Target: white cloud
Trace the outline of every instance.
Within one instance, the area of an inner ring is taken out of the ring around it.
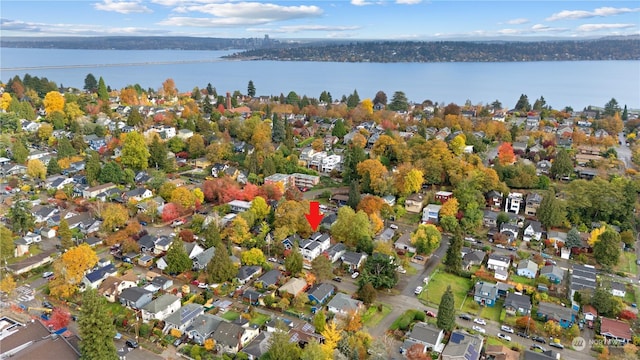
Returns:
[[[396,0],[396,4],[409,5],[413,5],[418,4],[422,2],[422,0]]]
[[[29,33],[35,36],[64,36],[68,35],[83,36],[118,35],[148,35],[151,33],[158,35],[164,35],[170,32],[167,30],[131,27],[106,27],[97,25],[83,24],[49,23],[29,22],[18,20],[0,19],[0,24],[2,31],[12,32]]]
[[[506,23],[510,25],[517,25],[524,24],[529,22],[529,20],[525,18],[518,18],[507,21]]]
[[[179,12],[199,12],[223,18],[227,17],[236,18],[243,18],[250,20],[262,19],[269,21],[285,20],[320,16],[324,12],[321,8],[314,6],[301,5],[299,6],[284,6],[268,3],[243,2],[239,3],[209,4],[183,6],[175,10]]]
[[[365,0],[351,0],[351,4],[355,6],[361,6],[372,5],[375,3]]]
[[[546,19],[547,21],[568,20],[589,18],[598,17],[603,17],[612,16],[629,13],[640,12],[640,8],[620,8],[606,7],[596,8],[596,9],[592,11],[578,10],[564,10],[560,12],[552,14],[551,16]]]
[[[100,3],[94,3],[94,8],[98,10],[104,11],[115,12],[123,14],[138,13],[149,13],[153,12],[146,6],[140,3],[140,1],[126,1],[108,0],[104,0]]]
[[[327,32],[340,32],[357,30],[362,27],[356,26],[337,26],[315,25],[293,25],[291,26],[283,26],[276,28],[271,29],[259,28],[248,28],[247,31],[262,33],[266,32],[273,33],[296,33],[312,31]]]
[[[585,24],[578,26],[576,30],[582,32],[591,32],[603,30],[624,29],[632,28],[636,26],[635,24],[623,24],[620,23],[616,24]]]

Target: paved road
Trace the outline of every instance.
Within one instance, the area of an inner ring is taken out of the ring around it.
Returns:
[[[626,139],[624,133],[620,132],[618,135],[619,144],[615,148],[619,160],[621,160],[628,169],[633,167],[632,160],[632,156],[630,148],[626,144]]]

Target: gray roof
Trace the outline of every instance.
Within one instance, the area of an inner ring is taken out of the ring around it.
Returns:
[[[194,331],[205,337],[215,332],[221,323],[225,320],[217,316],[206,313],[204,313],[197,316],[194,320],[192,324],[187,328],[187,332]]]
[[[534,231],[537,232],[542,233],[543,231],[542,224],[538,221],[530,221],[526,227],[531,226]]]
[[[540,302],[538,306],[538,313],[544,315],[545,315],[549,318],[566,320],[570,320],[574,313],[571,307],[564,307],[553,303],[545,302]]]
[[[466,332],[458,330],[452,332],[450,339],[442,353],[442,358],[463,358],[466,360],[477,360],[479,359],[484,340],[482,336],[478,335],[472,335]]]
[[[486,255],[487,254],[483,251],[479,250],[476,250],[469,252],[464,255],[463,259],[465,263],[477,263],[477,264],[481,263],[484,259]]]
[[[530,260],[523,260],[519,262],[517,268],[519,270],[523,269],[527,269],[531,270],[534,274],[537,273],[538,267],[538,265],[534,262]]]
[[[163,310],[176,301],[180,301],[180,298],[172,294],[164,294],[156,299],[145,305],[142,309],[147,311],[151,313],[156,313]]]
[[[244,329],[240,326],[232,323],[221,322],[213,334],[213,338],[216,342],[229,347],[234,347],[240,343],[240,336],[244,333]]]
[[[205,250],[201,253],[195,256],[193,260],[193,264],[194,268],[204,269],[203,268],[208,264],[215,254],[216,249],[213,245],[212,247]]]
[[[120,295],[120,299],[124,299],[131,302],[136,302],[143,296],[147,294],[152,293],[151,292],[145,289],[138,287],[131,287],[123,290],[122,291]]]
[[[335,291],[335,287],[333,285],[326,283],[318,283],[320,284],[315,284],[312,288],[308,290],[308,294],[314,296],[316,299],[321,300],[326,299],[327,295],[328,296]]]
[[[496,285],[496,284],[489,283],[485,282],[478,282],[475,286],[475,296],[477,296],[483,298],[495,300],[497,297],[498,289]]]
[[[171,281],[172,282],[173,280],[163,276],[155,276],[151,281],[151,282],[153,285],[164,286],[167,282]]]
[[[238,271],[237,278],[241,280],[247,279],[261,270],[261,266],[246,266],[246,265],[241,267]]]
[[[540,276],[552,274],[559,278],[559,279],[563,279],[565,271],[561,268],[557,266],[553,265],[548,265],[543,267],[540,271]]]
[[[271,332],[263,331],[245,347],[241,351],[252,356],[257,359],[263,356],[268,350],[270,346]]]
[[[264,286],[268,287],[268,286],[277,284],[278,281],[282,274],[279,270],[275,269],[273,269],[265,273],[257,279],[258,282],[262,282]]]
[[[493,253],[489,255],[489,260],[493,260],[503,262],[509,264],[511,260],[509,257],[501,255],[494,253]]]
[[[328,307],[332,307],[341,311],[345,311],[345,312],[357,310],[361,301],[352,298],[347,294],[341,293],[337,293],[331,300],[327,305]]]
[[[587,289],[595,289],[596,285],[596,272],[595,268],[590,267],[582,265],[575,264],[573,267],[570,281],[571,289],[577,291]]]
[[[610,284],[611,289],[614,290],[622,291],[626,291],[625,285],[621,283],[613,281]]]
[[[363,257],[366,257],[366,254],[349,251],[347,251],[342,255],[341,260],[345,263],[353,265],[358,265],[360,261],[361,261]]]
[[[414,326],[410,333],[407,336],[412,339],[428,344],[435,346],[442,330],[423,322],[417,322]]]
[[[508,293],[505,299],[504,303],[504,307],[510,306],[517,309],[520,308],[528,310],[532,309],[531,308],[531,300],[528,295],[524,295],[513,293]]]
[[[165,320],[165,322],[176,325],[182,325],[187,323],[192,320],[196,317],[204,312],[204,307],[199,304],[190,303],[184,305],[177,311],[168,316]]]

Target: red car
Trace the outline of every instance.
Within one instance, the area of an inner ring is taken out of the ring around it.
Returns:
[[[436,314],[433,312],[429,310],[426,310],[425,313],[427,316],[432,317],[436,317]]]
[[[198,280],[194,280],[190,283],[193,285],[198,286],[200,284]]]

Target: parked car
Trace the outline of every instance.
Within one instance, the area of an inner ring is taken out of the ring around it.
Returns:
[[[139,344],[134,340],[130,340],[132,339],[128,340],[127,339],[126,343],[125,343],[127,347],[135,349],[139,347]]]
[[[503,333],[498,333],[497,336],[498,338],[503,340],[511,342],[509,341],[511,341],[511,337],[509,335],[501,334]]]
[[[51,303],[47,301],[43,301],[42,304],[43,307],[49,309],[53,309],[54,307]]]
[[[422,286],[418,286],[414,291],[415,296],[416,295],[418,295],[423,291],[423,287]]]
[[[146,226],[149,224],[145,221],[139,221],[140,225],[145,226]]]
[[[530,339],[532,339],[532,341],[537,342],[544,344],[546,344],[546,339],[542,337],[538,336],[534,336]]]
[[[201,283],[197,280],[193,280],[192,282],[191,280],[191,284],[197,286]]]
[[[418,261],[422,261],[425,259],[421,256],[415,256],[414,259]]]
[[[479,318],[475,318],[474,321],[474,323],[481,325],[486,325],[486,321],[483,319]]]
[[[49,271],[45,272],[42,275],[43,278],[48,278],[53,276],[54,274],[53,272]]]
[[[508,250],[513,251],[517,251],[517,247],[509,246],[511,247],[507,247]]]
[[[342,278],[340,277],[335,277],[334,276],[333,281],[339,282],[342,282]]]
[[[206,283],[200,283],[197,286],[199,287],[197,288],[206,289],[210,286]]]
[[[472,320],[472,316],[468,314],[463,314],[459,315],[459,318],[463,320],[471,321]]]
[[[564,349],[564,347],[561,343],[553,342],[553,341],[549,343],[549,346],[554,347],[560,349]]]
[[[545,348],[537,344],[533,344],[530,348],[530,350],[540,350],[541,352],[545,352],[546,350]]]
[[[394,230],[397,230],[398,228],[398,226],[394,224],[391,224],[389,227]]]
[[[355,272],[351,275],[352,279],[356,279],[359,275],[359,272]]]
[[[473,330],[480,333],[485,334],[486,334],[486,330],[483,328],[477,325],[475,325],[472,327],[472,331]]]
[[[178,338],[173,342],[173,346],[177,347],[182,344],[183,340],[183,338]]]
[[[175,227],[180,226],[185,224],[185,221],[181,219],[177,219],[172,222],[171,227]]]
[[[504,249],[507,247],[503,246],[505,245],[499,244],[495,246],[498,248]]]
[[[277,258],[271,257],[267,259],[269,260],[267,261],[276,263],[278,262]]]
[[[518,332],[517,335],[521,337],[526,338],[528,339],[530,336],[524,332]]]
[[[402,266],[398,266],[397,271],[402,274],[406,274],[407,271]]]
[[[514,330],[510,327],[505,325],[501,325],[501,330],[508,333],[514,333]]]
[[[429,310],[427,310],[426,309],[425,314],[430,317],[435,317],[437,316],[436,313],[433,312]]]

